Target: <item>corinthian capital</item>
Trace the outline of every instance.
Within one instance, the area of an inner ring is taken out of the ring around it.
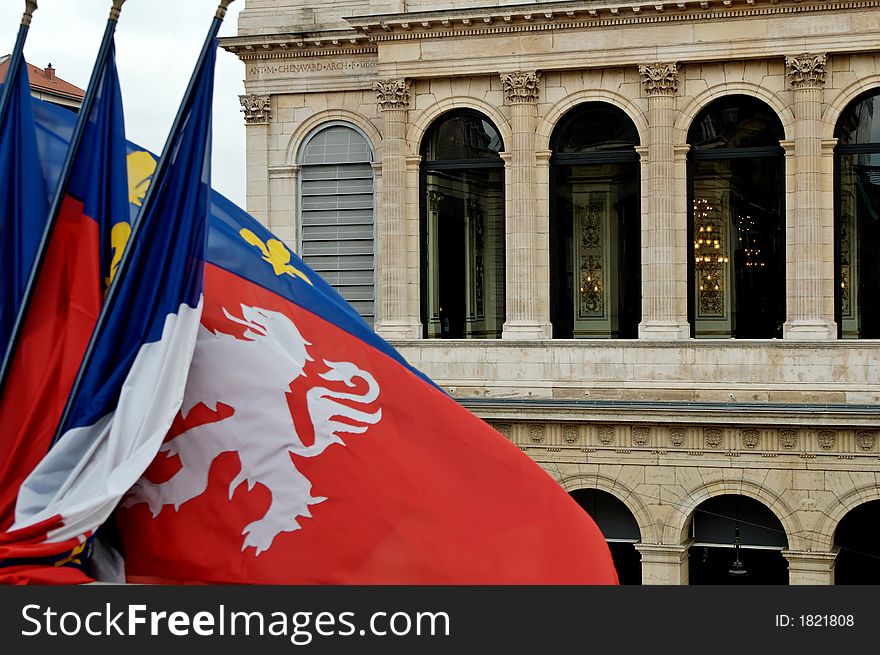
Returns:
[[[678,89],[678,69],[676,63],[657,63],[637,66],[641,77],[644,90],[647,96],[658,95],[673,95],[677,93]]]
[[[517,71],[510,73],[501,73],[500,76],[505,97],[510,104],[524,103],[537,103],[539,93],[538,84],[541,74],[537,71],[527,72]]]
[[[397,80],[384,80],[373,82],[373,90],[377,92],[377,99],[380,109],[385,110],[404,110],[408,108],[409,104],[409,94],[410,90],[409,83],[403,79]]]
[[[255,94],[243,95],[239,97],[242,107],[241,111],[244,113],[246,124],[267,124],[270,119],[270,113],[271,107],[269,95],[265,95],[259,96]]]
[[[785,61],[788,77],[793,88],[798,89],[821,88],[825,85],[827,54],[814,55],[805,53],[797,56],[786,57]]]

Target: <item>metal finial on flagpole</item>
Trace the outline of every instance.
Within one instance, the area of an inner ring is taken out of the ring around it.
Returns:
[[[217,9],[215,17],[221,20],[223,20],[226,14],[228,6],[235,0],[221,0],[220,4]]]
[[[29,26],[30,25],[33,14],[37,8],[37,0],[26,0],[26,6],[25,11],[22,18],[21,24],[25,26]]]
[[[125,0],[113,0],[113,4],[110,12],[109,19],[110,20],[118,21],[122,6]]]

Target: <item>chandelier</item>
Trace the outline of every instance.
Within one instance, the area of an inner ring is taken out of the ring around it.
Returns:
[[[724,275],[729,258],[723,246],[723,237],[716,207],[706,198],[695,198],[693,208],[694,240],[693,244],[696,273],[696,282],[699,294],[701,313],[710,314],[721,314],[723,305],[722,298]]]

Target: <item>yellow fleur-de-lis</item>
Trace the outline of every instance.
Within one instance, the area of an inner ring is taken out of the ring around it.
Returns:
[[[296,276],[300,278],[311,285],[313,284],[306,275],[293,266],[289,264],[291,257],[290,253],[282,242],[276,239],[270,239],[264,243],[256,234],[247,229],[241,229],[239,233],[246,242],[258,248],[262,254],[262,259],[272,265],[274,273],[278,276],[286,274],[292,277]]]
[[[156,161],[151,154],[145,151],[137,151],[130,153],[127,157],[127,168],[129,192],[129,202],[140,207],[145,196],[152,179],[152,176],[157,166]]]
[[[68,556],[55,562],[54,567],[60,567],[68,563],[71,563],[81,565],[82,563],[80,556],[84,550],[87,542],[83,542],[72,550]]]
[[[131,226],[125,221],[114,224],[111,230],[111,248],[113,252],[109,272],[109,276],[105,278],[105,291],[108,289],[116,273],[120,261],[130,236],[131,232]]]

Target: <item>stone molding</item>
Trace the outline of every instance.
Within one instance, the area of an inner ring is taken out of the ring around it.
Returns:
[[[752,455],[763,457],[815,458],[820,457],[849,460],[859,457],[879,458],[877,431],[853,428],[837,430],[798,428],[783,426],[758,426],[680,425],[633,423],[595,423],[568,421],[539,422],[509,418],[487,419],[494,428],[525,450],[551,450],[559,452],[671,453],[693,456],[731,456]]]
[[[665,63],[658,62],[652,64],[638,65],[638,71],[641,77],[642,84],[644,91],[647,96],[660,96],[675,95],[678,91],[678,67],[675,62]]]
[[[472,36],[641,24],[734,19],[753,16],[759,17],[851,9],[866,9],[880,6],[880,0],[852,0],[844,2],[806,4],[799,0],[660,0],[650,5],[602,1],[589,3],[586,8],[582,2],[571,1],[531,5],[497,6],[344,17],[357,33],[368,36],[372,42]]]
[[[410,84],[404,79],[400,79],[382,80],[373,83],[372,89],[377,92],[377,101],[381,110],[385,111],[390,110],[405,110],[409,107],[410,95]]]
[[[827,54],[809,54],[805,53],[800,55],[785,58],[786,71],[791,85],[795,90],[802,89],[820,89],[824,87],[826,79]]]
[[[269,124],[271,116],[271,96],[267,95],[259,95],[252,93],[251,94],[238,96],[242,107],[241,111],[244,112],[245,124]]]
[[[508,103],[515,104],[537,103],[539,95],[539,87],[538,85],[541,75],[540,71],[517,71],[510,73],[500,73],[500,77],[505,97]]]

